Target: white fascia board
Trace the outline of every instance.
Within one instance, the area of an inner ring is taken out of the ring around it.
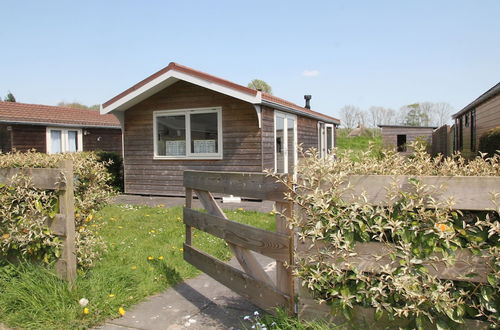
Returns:
[[[101,106],[100,110],[101,114],[106,114],[115,111],[123,111],[145,99],[159,91],[180,80],[182,80],[220,93],[254,104],[259,104],[261,101],[261,93],[259,92],[254,96],[216,83],[195,77],[185,73],[172,70],[169,71],[147,83],[136,90],[126,95],[115,102],[104,108]]]

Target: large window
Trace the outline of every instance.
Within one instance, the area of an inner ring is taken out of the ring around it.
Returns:
[[[46,140],[47,148],[47,153],[52,154],[56,153],[69,152],[75,152],[83,150],[82,145],[82,131],[79,129],[74,129],[52,128],[48,127],[47,130],[47,136]]]
[[[222,159],[222,117],[220,108],[205,108],[203,109],[191,109],[160,111],[154,112],[154,157],[157,159]]]

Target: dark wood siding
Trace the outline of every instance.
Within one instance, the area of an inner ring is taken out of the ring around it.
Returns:
[[[11,126],[3,124],[0,124],[0,153],[6,153],[11,151],[12,145],[12,141],[11,137],[12,135],[12,131]]]
[[[103,128],[83,128],[83,151],[93,151],[100,150],[114,152],[120,154],[122,150],[121,129]]]
[[[252,105],[230,97],[186,82],[181,81],[170,86],[126,111],[125,116],[124,142],[125,146],[125,189],[126,193],[161,195],[184,195],[182,180],[183,171],[187,169],[200,170],[235,171],[262,172],[261,133],[258,127],[256,111]],[[193,108],[222,107],[223,145],[223,160],[153,160],[153,111],[162,110]]]
[[[479,146],[479,138],[490,129],[500,126],[500,95],[499,95],[482,104],[476,108],[476,126],[477,130],[476,139],[476,147]]]
[[[318,149],[318,121],[310,118],[304,117],[298,117],[297,121],[298,139],[298,144],[301,145],[304,151],[311,148],[315,148]]]
[[[24,125],[12,125],[12,146],[18,151],[24,152],[29,150],[34,149],[39,152],[46,152],[46,126]]]
[[[274,135],[274,109],[266,107],[262,107],[262,112],[261,116],[262,120],[262,165],[263,169],[270,169],[274,168],[275,164],[274,151],[275,146]]]

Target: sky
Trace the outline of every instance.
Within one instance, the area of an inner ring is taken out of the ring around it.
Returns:
[[[311,106],[317,111],[338,117],[340,108],[345,105],[354,105],[364,109],[374,106],[398,108],[404,105],[419,102],[448,102],[458,111],[488,89],[500,81],[500,1],[434,1],[313,1],[257,1],[125,1],[54,1],[0,0],[2,11],[0,22],[0,97],[11,91],[19,102],[55,105],[60,101],[71,102],[75,101],[89,105],[102,103],[173,61],[245,85],[253,79],[262,79],[272,86],[274,94],[300,105],[304,104],[303,94],[312,94]]]

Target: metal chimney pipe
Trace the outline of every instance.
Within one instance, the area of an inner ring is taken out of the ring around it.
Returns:
[[[311,108],[310,105],[310,101],[312,97],[312,95],[304,95],[305,103],[305,108],[309,109]]]

